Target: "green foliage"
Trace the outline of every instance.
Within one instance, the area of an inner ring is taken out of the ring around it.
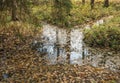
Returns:
[[[16,2],[17,7],[16,10],[16,17],[20,20],[24,22],[28,22],[36,25],[37,26],[39,26],[40,22],[43,21],[47,21],[49,23],[55,24],[61,26],[72,26],[79,25],[85,23],[87,23],[91,21],[99,19],[99,18],[113,14],[116,14],[119,10],[119,3],[114,3],[112,2],[108,8],[103,8],[103,2],[99,2],[95,1],[94,9],[91,10],[90,6],[90,2],[86,1],[86,4],[82,5],[81,1],[63,0],[30,0],[15,0]],[[12,1],[14,0],[0,0],[0,23],[6,23],[11,21],[12,17],[11,13],[11,9],[13,9],[13,6]]]
[[[89,3],[87,3],[83,6],[84,5],[79,5],[82,3],[77,4],[79,3],[75,3],[74,1],[73,5],[73,9],[71,11],[71,15],[69,20],[73,26],[76,25],[77,25],[89,22],[95,20],[99,19],[99,18],[111,15],[117,13],[115,12],[119,12],[116,10],[116,6],[111,5],[107,8],[103,8],[103,4],[101,2],[99,3],[95,3],[94,9],[91,10]],[[111,3],[115,5],[117,3]]]
[[[4,24],[11,21],[16,21],[29,22],[32,23],[30,22],[35,20],[35,18],[32,14],[31,10],[33,5],[32,5],[34,1],[35,0],[0,0],[0,5],[1,3],[0,8],[0,23]],[[31,17],[33,18],[30,18]]]
[[[61,26],[62,24],[62,26],[66,25],[67,27],[68,23],[68,17],[70,13],[72,7],[72,3],[71,0],[53,0],[54,5],[53,3],[52,14],[52,18],[54,19],[52,19],[54,23]]]
[[[113,49],[117,51],[120,50],[120,30],[117,23],[119,22],[120,18],[118,20],[118,17],[114,18],[110,23],[105,23],[107,24],[98,27],[94,27],[91,29],[89,29],[85,30],[84,35],[85,33],[85,38],[84,39],[85,43],[86,43],[91,47],[98,47],[109,48]],[[116,26],[114,24],[115,22]]]

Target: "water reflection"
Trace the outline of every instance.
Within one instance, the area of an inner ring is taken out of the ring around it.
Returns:
[[[86,56],[91,55],[91,53],[87,47],[85,45],[83,41],[84,36],[82,31],[83,30],[79,28],[73,29],[72,28],[69,34],[70,35],[70,39],[66,38],[68,37],[67,29],[58,28],[58,27],[47,24],[46,24],[44,25],[43,26],[43,32],[41,38],[43,42],[42,41],[42,45],[39,45],[39,49],[38,47],[39,52],[44,52],[42,53],[46,52],[47,53],[49,58],[48,59],[51,63],[55,63],[61,61],[66,60],[66,56],[68,52],[65,50],[69,49],[65,47],[69,44],[66,42],[70,41],[70,60],[71,64],[75,63],[79,64],[83,64],[82,61],[83,63],[83,58],[84,60]],[[102,24],[102,21],[101,20],[96,23]],[[89,27],[90,29],[90,26]]]
[[[47,52],[47,53],[49,57],[49,61],[53,63],[55,63],[57,59],[57,56],[59,60],[57,61],[66,60],[66,56],[67,52],[66,51],[67,47],[66,49],[67,41],[69,41],[70,41],[70,62],[73,63],[81,63],[77,60],[81,58],[81,60],[83,56],[83,52],[84,50],[84,55],[87,55],[88,54],[87,50],[88,51],[85,47],[83,50],[83,36],[82,29],[72,29],[69,34],[70,35],[70,39],[68,40],[67,37],[67,30],[65,29],[61,29],[54,26],[52,26],[48,24],[44,25],[43,26],[43,33],[41,39],[42,37],[42,41],[45,41],[41,43],[44,43],[37,49],[41,52]]]
[[[67,56],[66,58],[67,53],[70,53],[70,63],[73,64],[77,64],[81,65],[86,64],[90,64],[96,67],[100,66],[112,69],[116,69],[120,68],[120,64],[119,66],[120,61],[120,57],[117,57],[115,60],[113,57],[107,56],[109,57],[105,57],[103,56],[107,54],[105,53],[101,52],[100,53],[98,49],[95,53],[91,53],[93,52],[86,46],[85,45],[83,41],[84,36],[83,33],[83,29],[78,28],[72,29],[69,31],[66,30],[68,29],[58,28],[58,27],[47,24],[44,24],[43,27],[43,32],[41,38],[40,38],[42,42],[37,46],[37,50],[41,53],[47,53],[47,59],[49,60],[49,64],[63,63],[67,61],[66,60]],[[85,29],[93,29],[90,27],[97,26],[98,26],[104,23],[104,20],[99,20],[94,23],[93,22],[93,26],[87,25],[86,24]],[[67,52],[68,46],[66,45],[69,45],[70,47],[70,52]],[[35,45],[38,44],[38,41],[34,41]],[[69,34],[70,38],[67,38]],[[70,45],[68,43],[68,41],[70,41]],[[117,64],[113,64],[113,61],[114,63],[116,63]],[[116,62],[114,62],[114,61],[118,61]]]

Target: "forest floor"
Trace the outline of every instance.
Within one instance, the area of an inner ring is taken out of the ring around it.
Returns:
[[[82,65],[84,66],[66,64],[48,65],[46,65],[46,63],[50,63],[43,59],[38,55],[37,55],[35,51],[31,49],[31,44],[34,37],[32,30],[26,29],[24,31],[24,26],[23,28],[21,24],[18,28],[16,24],[15,28],[12,24],[11,27],[9,24],[9,28],[0,28],[0,51],[0,83],[120,83],[120,72],[114,71],[110,71],[109,69],[99,68],[94,67],[89,65]],[[27,33],[27,35],[23,32],[26,31],[29,30]],[[40,32],[39,33],[40,35]]]
[[[31,45],[36,36],[40,37],[39,36],[41,31],[37,32],[35,32],[39,30],[30,27],[26,25],[17,23],[13,23],[7,26],[0,26],[0,83],[120,83],[120,71],[112,71],[108,69],[102,68],[94,67],[90,65],[82,65],[84,66],[66,64],[46,65],[46,64],[50,62],[43,60],[39,55],[37,55],[35,50],[32,50]],[[95,6],[95,10],[91,11],[88,10],[90,10],[89,6],[84,6],[84,8],[78,4],[77,7],[73,8],[72,13],[72,14],[75,19],[74,20],[71,16],[70,20],[71,24],[76,25],[76,24],[80,24],[84,22],[88,23],[88,21],[90,21],[94,19],[98,19],[100,17],[105,16],[109,16],[112,12],[112,14],[116,15],[116,11],[119,15],[119,4],[116,5],[116,10],[117,11],[113,10],[115,8],[110,7],[106,9],[103,10],[102,5],[101,8],[96,11],[97,7],[100,7],[97,5]],[[42,12],[48,15],[47,18],[45,15],[44,19],[40,18],[38,18],[44,20],[46,17],[46,19],[50,19],[51,18],[48,12],[46,11]],[[49,7],[48,9],[47,6],[45,8],[41,8],[41,10],[47,8],[49,11]],[[36,12],[38,8],[40,11],[40,7],[39,7],[36,8]],[[92,12],[90,13],[86,13],[86,9],[88,12]],[[76,8],[80,9],[78,10],[78,12]],[[79,14],[80,12],[81,16]],[[119,24],[119,23],[120,22],[116,23]],[[120,25],[115,25],[118,26]]]

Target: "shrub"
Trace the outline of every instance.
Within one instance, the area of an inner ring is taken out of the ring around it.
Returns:
[[[120,29],[117,27],[113,27],[115,26],[110,27],[103,25],[104,26],[95,27],[91,28],[93,29],[85,30],[84,35],[85,33],[85,37],[84,40],[87,45],[91,47],[100,47],[113,49],[118,51],[119,49],[120,51]]]

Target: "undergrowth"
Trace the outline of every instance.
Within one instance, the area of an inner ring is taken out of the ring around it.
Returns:
[[[79,1],[71,3],[73,4],[72,7],[73,7],[68,17],[66,18],[68,19],[64,19],[62,22],[65,20],[67,20],[69,27],[74,27],[72,26],[78,25],[89,22],[95,20],[99,19],[99,18],[115,14],[120,10],[119,6],[117,2],[111,2],[109,7],[107,8],[105,8],[104,9],[103,4],[102,2],[95,2],[95,4],[94,9],[91,10],[89,2],[85,2],[87,3],[85,5],[81,5],[83,4]],[[51,5],[49,1],[46,5],[43,4],[42,6],[42,4],[38,6],[34,7],[33,8],[33,14],[36,15],[37,18],[41,20],[46,21],[49,23],[55,24],[57,25],[62,24],[64,23],[59,23],[59,21],[55,20],[57,21],[53,21],[54,16],[53,18],[52,15],[52,3]]]
[[[116,51],[120,51],[120,31],[119,27],[120,27],[119,21],[120,23],[120,19],[119,15],[117,16],[110,21],[106,23],[105,24],[100,26],[96,26],[90,29],[85,30],[84,35],[85,33],[85,37],[84,40],[87,45],[88,43],[88,46],[93,47],[94,47],[109,48]]]

